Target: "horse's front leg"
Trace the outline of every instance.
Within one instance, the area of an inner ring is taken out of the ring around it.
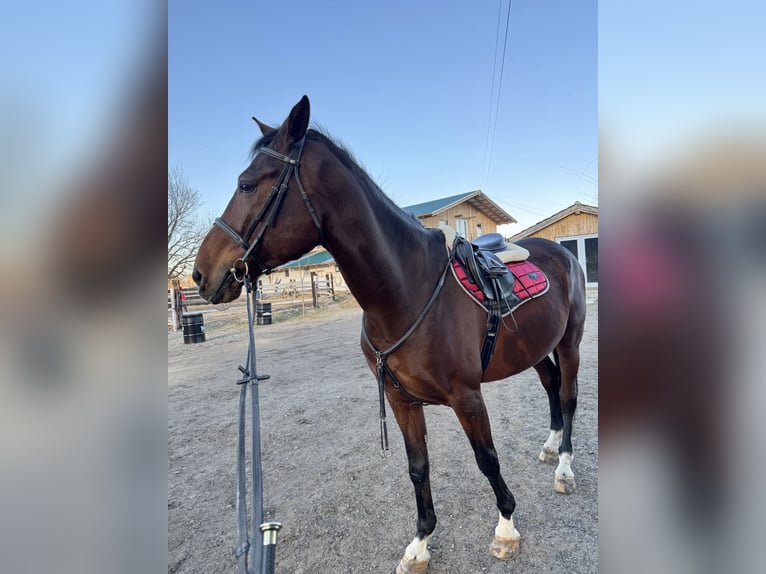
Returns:
[[[488,415],[480,391],[476,390],[467,390],[451,405],[473,448],[479,469],[488,479],[496,496],[498,510],[500,514],[493,541],[490,546],[490,554],[503,560],[514,558],[518,555],[520,535],[513,522],[512,514],[515,509],[515,499],[502,478],[497,454],[493,444]]]
[[[426,424],[422,405],[410,405],[402,395],[396,391],[387,395],[396,419],[403,435],[409,467],[409,474],[414,487],[418,515],[416,536],[406,549],[404,555],[396,569],[396,574],[413,574],[425,572],[430,559],[430,555],[427,545],[435,529],[436,521],[430,486],[429,465],[426,441]]]

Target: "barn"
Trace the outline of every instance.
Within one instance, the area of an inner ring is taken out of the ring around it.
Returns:
[[[598,286],[598,207],[584,204],[577,201],[572,205],[562,210],[507,239],[511,242],[528,237],[542,237],[559,243],[571,251],[578,259],[585,273],[587,287],[593,288]]]
[[[498,225],[508,224],[518,222],[506,212],[480,190],[469,192],[401,208],[405,211],[419,218],[425,227],[439,227],[448,225],[468,240],[472,240],[483,234],[496,232]]]

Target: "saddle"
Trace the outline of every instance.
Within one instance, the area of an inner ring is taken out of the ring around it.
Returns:
[[[498,257],[497,252],[508,252],[509,246],[498,232],[481,236],[472,242],[457,235],[452,246],[455,258],[465,271],[468,279],[478,287],[484,295],[485,305],[492,312],[496,307],[502,316],[519,303],[519,299],[514,293],[514,276],[507,268],[505,262]]]
[[[488,233],[490,234],[485,234],[478,237],[471,242],[473,246],[481,250],[496,252],[504,251],[508,249],[508,245],[500,233]]]
[[[460,236],[455,236],[452,248],[454,258],[463,269],[467,277],[484,294],[483,303],[488,312],[488,318],[485,337],[481,351],[482,372],[486,371],[494,351],[501,318],[521,303],[521,298],[514,293],[515,278],[506,265],[507,262],[525,260],[530,253],[525,249],[517,246],[510,247],[499,233],[483,235],[471,242]]]

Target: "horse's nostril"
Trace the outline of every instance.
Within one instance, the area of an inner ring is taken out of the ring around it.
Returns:
[[[194,281],[198,286],[201,284],[202,279],[202,275],[195,267],[192,274],[192,278]]]

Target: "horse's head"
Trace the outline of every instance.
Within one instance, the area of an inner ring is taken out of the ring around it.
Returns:
[[[307,252],[322,239],[319,223],[298,172],[309,121],[310,108],[308,98],[304,95],[280,127],[275,129],[256,120],[263,134],[256,147],[253,159],[248,168],[239,176],[235,193],[222,215],[204,239],[199,249],[192,275],[202,297],[213,303],[232,301],[239,296],[245,274],[253,281],[260,275]]]

